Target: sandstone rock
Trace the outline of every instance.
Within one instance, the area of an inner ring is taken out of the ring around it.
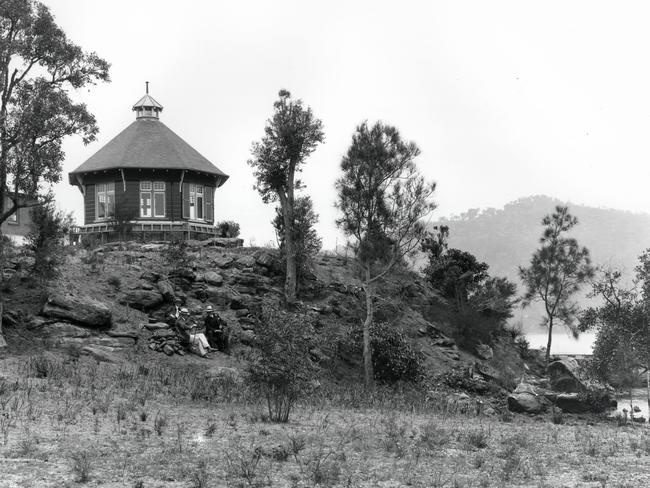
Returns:
[[[147,290],[137,289],[126,292],[119,300],[119,303],[126,304],[134,308],[145,311],[155,308],[163,303],[163,296],[159,291],[153,290]]]
[[[150,252],[159,251],[163,249],[165,245],[161,244],[149,243],[151,244],[146,244],[140,245],[140,250],[144,252]]]
[[[54,294],[49,297],[42,310],[41,314],[45,316],[53,317],[94,327],[110,327],[111,323],[111,310],[104,304],[92,298],[83,295],[61,294]]]
[[[164,329],[161,328],[153,331],[153,337],[161,338],[174,337],[176,336],[175,332],[168,328]]]
[[[577,360],[573,358],[566,358],[560,360],[554,361],[549,364],[547,370],[550,377],[550,382],[551,388],[559,392],[574,393],[584,392],[588,389],[581,379],[580,368]]]
[[[150,271],[146,271],[139,277],[143,280],[148,281],[153,283],[157,282],[160,278],[160,274]]]
[[[205,293],[208,300],[217,306],[222,307],[226,307],[230,305],[232,300],[237,298],[238,294],[234,293],[230,288],[224,287],[212,287],[210,286],[206,288]]]
[[[235,263],[237,267],[242,268],[252,268],[256,263],[256,261],[254,257],[249,255],[244,255],[237,259],[236,263]]]
[[[248,316],[250,313],[250,311],[248,309],[244,308],[240,309],[235,311],[236,318],[237,316],[239,318]]]
[[[93,358],[99,362],[118,363],[122,362],[122,359],[116,354],[112,348],[104,346],[86,346],[81,349],[81,353],[89,356]]]
[[[157,287],[165,302],[169,303],[173,303],[175,298],[174,285],[168,280],[161,280],[157,282]]]
[[[43,334],[48,336],[51,338],[63,337],[84,338],[90,337],[91,333],[88,329],[70,324],[65,322],[54,322],[43,326],[41,330]]]
[[[196,274],[192,269],[188,268],[181,268],[174,271],[173,275],[179,278],[184,279],[190,281],[195,281],[197,276]]]
[[[476,353],[479,358],[486,360],[492,359],[494,355],[493,350],[489,345],[482,344],[478,344],[476,347]]]
[[[105,333],[110,337],[117,338],[125,338],[130,339],[134,341],[138,341],[138,336],[135,332],[110,330]]]
[[[203,243],[205,247],[209,246],[229,248],[243,247],[243,239],[239,238],[230,238],[216,237],[214,238],[206,239]]]
[[[445,347],[445,348],[457,346],[454,340],[450,338],[445,337],[441,337],[435,340],[434,339],[433,344],[440,347]]]
[[[228,256],[222,256],[220,257],[216,257],[213,261],[214,266],[224,269],[228,268],[229,267],[233,264],[234,260],[232,257]]]
[[[273,267],[275,264],[276,258],[270,253],[266,252],[262,251],[264,252],[259,253],[256,258],[256,263],[261,266],[268,268]]]
[[[169,344],[165,344],[164,348],[163,346],[163,351],[166,355],[171,356],[175,353],[175,352],[174,348],[170,345]]]
[[[521,413],[531,413],[536,414],[545,411],[546,405],[539,396],[525,392],[523,393],[513,393],[507,397],[507,404],[510,411]]]
[[[141,328],[146,328],[149,330],[153,330],[168,329],[169,325],[163,322],[157,322],[153,323],[149,323],[141,324]]]
[[[219,274],[213,271],[207,271],[204,275],[204,281],[210,285],[217,286],[221,286],[223,283],[223,277]]]

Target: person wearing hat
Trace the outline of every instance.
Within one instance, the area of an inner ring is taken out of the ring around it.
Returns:
[[[220,351],[221,352],[227,352],[228,346],[228,334],[226,322],[216,313],[211,305],[208,305],[205,310],[206,314],[204,321],[206,336],[211,347]]]
[[[196,331],[196,324],[191,323],[189,311],[185,306],[179,309],[179,315],[176,324],[176,330],[180,337],[180,341],[182,346],[189,349],[196,354],[202,357],[207,357],[207,352],[212,350],[204,334]]]

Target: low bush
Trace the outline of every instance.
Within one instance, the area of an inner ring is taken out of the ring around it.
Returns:
[[[310,317],[292,313],[281,312],[276,308],[268,305],[263,307],[260,319],[260,324],[256,329],[258,349],[249,366],[249,378],[252,385],[266,400],[270,420],[276,422],[287,422],[295,402],[309,391],[314,374],[314,367],[309,358],[311,339],[314,335]]]
[[[380,322],[371,325],[371,343],[374,374],[376,380],[388,383],[394,383],[399,381],[416,382],[422,379],[423,371],[422,363],[423,359],[421,353],[412,347],[404,334],[397,326],[384,322]],[[353,345],[354,353],[361,356],[363,347],[363,330],[359,326],[351,331],[351,337],[348,342]]]
[[[237,238],[240,234],[240,226],[237,222],[231,221],[220,221],[216,226],[219,237],[226,238]]]

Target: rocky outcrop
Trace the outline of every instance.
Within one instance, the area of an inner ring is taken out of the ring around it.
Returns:
[[[547,370],[550,377],[550,385],[553,390],[566,393],[579,393],[586,392],[588,387],[582,377],[580,370],[580,366],[577,360],[573,358],[566,358],[554,361],[549,364]]]
[[[108,306],[96,300],[86,296],[81,295],[63,294],[54,294],[49,297],[42,310],[41,314],[47,317],[52,317],[92,327],[107,328],[111,326],[111,311]]]
[[[157,307],[163,303],[163,295],[157,290],[134,289],[127,292],[119,299],[119,302],[134,308],[145,311],[150,310]]]

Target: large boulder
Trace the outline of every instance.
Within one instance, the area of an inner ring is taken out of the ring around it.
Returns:
[[[52,317],[93,327],[110,327],[112,315],[109,307],[103,303],[84,295],[60,294],[56,293],[49,296],[40,314],[48,317]]]
[[[214,258],[212,264],[217,267],[224,269],[228,268],[229,267],[234,263],[234,259],[230,256],[220,256]]]
[[[219,307],[226,307],[230,306],[231,302],[235,300],[239,299],[239,294],[227,287],[217,287],[209,286],[205,289],[205,293],[208,300],[209,301]]]
[[[163,303],[163,295],[157,290],[134,289],[127,292],[119,299],[119,302],[140,310],[146,311],[157,307]]]
[[[237,267],[242,268],[251,268],[256,265],[256,260],[253,256],[249,255],[244,255],[237,259],[235,263]]]
[[[508,410],[519,413],[528,413],[535,414],[540,413],[546,410],[546,403],[543,398],[535,394],[528,392],[524,392],[520,393],[512,393],[507,398]]]
[[[588,388],[582,377],[579,364],[577,360],[573,358],[566,358],[554,361],[549,364],[547,370],[550,377],[550,384],[552,389],[560,392],[569,393],[579,393],[586,392]]]
[[[213,271],[207,271],[204,275],[204,280],[207,284],[215,286],[221,286],[223,283],[223,278],[220,274]]]
[[[256,262],[257,264],[266,268],[271,268],[277,265],[276,261],[277,261],[276,257],[272,254],[265,251],[261,251],[256,257]]]
[[[174,285],[168,280],[161,280],[157,282],[157,287],[165,302],[172,303],[174,302],[175,296]]]

